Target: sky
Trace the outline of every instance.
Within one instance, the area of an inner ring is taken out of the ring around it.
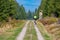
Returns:
[[[32,12],[34,12],[36,8],[38,8],[41,3],[41,0],[15,0],[20,4],[18,5],[23,5],[27,13],[28,9],[29,10]]]

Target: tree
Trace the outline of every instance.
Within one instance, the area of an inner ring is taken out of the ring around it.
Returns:
[[[60,0],[42,0],[41,6],[39,6],[38,12],[41,10],[43,10],[43,14],[44,18],[46,16],[51,16],[52,13],[58,14],[58,17],[60,17],[60,7],[59,3],[60,5]]]
[[[17,2],[14,0],[0,0],[0,21],[4,21],[3,20],[7,21],[9,18],[9,17],[14,18],[17,13],[18,5],[17,7]]]
[[[32,12],[29,10],[27,14],[27,18],[30,19],[32,19]]]

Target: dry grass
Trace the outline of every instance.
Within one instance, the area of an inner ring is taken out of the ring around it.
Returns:
[[[60,24],[56,23],[59,22],[58,19],[59,18],[45,18],[39,21],[43,24],[44,24],[44,25],[46,29],[49,34],[53,35],[53,40],[60,40]]]
[[[39,30],[43,36],[45,40],[53,40],[52,36],[46,31],[48,30],[46,30],[44,25],[42,25],[42,22],[41,24],[38,20],[37,23]]]
[[[47,18],[46,18],[39,20],[43,25],[49,25],[54,23],[58,21],[58,19],[53,17],[49,17]]]
[[[3,25],[2,26],[0,29],[0,40],[15,40],[15,38],[22,29],[25,23],[25,21],[23,20],[19,20],[17,21],[13,21],[6,23]]]
[[[54,25],[50,25],[46,27],[47,31],[51,34],[54,35],[54,40],[60,40],[60,24],[52,24]]]

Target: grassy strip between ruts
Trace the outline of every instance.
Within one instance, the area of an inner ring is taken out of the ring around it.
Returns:
[[[37,40],[37,38],[36,31],[35,31],[33,22],[31,21],[28,25],[27,31],[25,36],[24,40]]]
[[[53,39],[52,35],[48,34],[48,33],[44,27],[43,24],[37,21],[37,25],[39,29],[39,30],[44,38],[46,40],[53,40]]]
[[[15,40],[15,39],[17,36],[19,32],[21,32],[22,29],[25,23],[25,20],[24,22],[20,22],[15,25],[18,26],[10,29],[9,29],[5,32],[0,35],[0,40]]]

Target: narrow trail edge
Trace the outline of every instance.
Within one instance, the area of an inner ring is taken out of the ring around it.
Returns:
[[[33,20],[35,30],[36,30],[38,40],[44,40],[44,39],[39,30],[37,26],[34,22]]]
[[[30,22],[28,20],[25,25],[24,26],[24,27],[20,33],[17,37],[16,40],[23,40],[26,33],[28,23]]]

